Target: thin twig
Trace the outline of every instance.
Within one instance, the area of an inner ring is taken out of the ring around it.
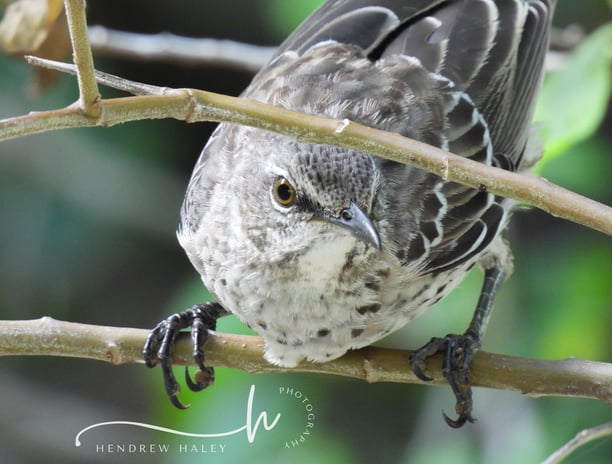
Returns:
[[[583,430],[577,434],[574,438],[565,444],[546,459],[540,464],[556,464],[560,463],[572,453],[579,448],[592,441],[605,437],[612,437],[612,421],[598,426]]]
[[[74,61],[77,66],[77,77],[80,95],[79,102],[81,109],[85,115],[92,117],[99,117],[100,109],[97,104],[100,100],[100,96],[95,75],[92,53],[87,34],[87,26],[85,10],[85,0],[65,0],[65,6],[73,52],[73,57]]]
[[[108,87],[123,91],[130,94],[139,96],[146,95],[164,95],[171,89],[167,87],[162,87],[128,80],[102,71],[94,70],[94,76],[97,82]],[[45,59],[30,55],[23,56],[29,64],[77,76],[78,71],[76,66],[72,64]]]
[[[0,321],[0,356],[20,356],[27,355],[73,357],[99,360],[115,364],[142,362],[142,349],[149,330],[89,325],[58,321],[48,317],[35,320],[17,321]],[[478,352],[472,365],[472,385],[520,392],[531,397],[550,396],[569,396],[595,399],[612,403],[612,364],[572,359],[553,361],[536,360]],[[260,337],[212,333],[206,345],[206,364],[219,367],[229,367],[253,373],[292,372],[306,372],[336,375],[364,380],[368,382],[424,383],[414,375],[409,367],[409,351],[369,347],[348,353],[340,359],[321,364],[304,362],[294,369],[281,368],[268,363],[263,358],[263,341]],[[192,340],[187,332],[178,337],[172,361],[178,365],[193,365]],[[427,366],[434,380],[426,384],[441,385],[446,383],[441,371],[441,357],[430,358]]]
[[[542,178],[531,177],[500,169],[446,152],[438,148],[395,134],[367,127],[353,122],[330,119],[295,112],[254,101],[192,89],[172,89],[147,85],[98,74],[101,82],[140,94],[140,96],[99,101],[101,112],[97,118],[86,117],[73,108],[34,113],[24,116],[0,120],[0,140],[69,127],[108,126],[129,121],[148,119],[173,118],[190,122],[201,121],[224,121],[247,125],[281,133],[303,142],[329,144],[368,153],[427,170],[447,179],[529,204],[556,216],[575,222],[612,236],[612,208],[553,184]],[[69,65],[37,59],[39,63],[60,70],[71,69]]]
[[[241,69],[254,73],[260,69],[272,56],[277,47],[258,46],[234,41],[205,38],[192,38],[180,36],[165,32],[157,34],[144,34],[114,30],[101,26],[89,26],[89,36],[92,47],[98,53],[127,57],[131,59],[178,62],[184,64],[200,64],[224,66],[237,69]]]

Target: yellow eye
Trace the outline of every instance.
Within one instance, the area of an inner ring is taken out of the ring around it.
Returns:
[[[274,181],[273,188],[273,194],[274,198],[278,204],[284,207],[288,207],[292,206],[295,202],[296,198],[296,191],[292,184],[284,177],[279,177]]]

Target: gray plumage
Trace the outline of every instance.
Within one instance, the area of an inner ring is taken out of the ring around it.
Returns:
[[[512,207],[512,201],[444,180],[428,172],[358,152],[322,145],[300,143],[282,135],[247,127],[221,123],[209,141],[195,167],[182,208],[179,240],[204,282],[222,306],[258,332],[266,340],[266,359],[274,364],[293,366],[303,359],[321,362],[342,356],[347,350],[369,345],[412,320],[449,293],[476,263],[508,261],[499,238]],[[286,40],[270,63],[259,72],[242,96],[305,113],[355,121],[373,127],[401,134],[478,161],[513,171],[521,169],[527,143],[534,100],[540,82],[554,0],[329,0]]]

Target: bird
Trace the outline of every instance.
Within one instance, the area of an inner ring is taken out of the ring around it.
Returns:
[[[408,358],[405,366],[423,380],[431,380],[426,364],[427,358],[442,352],[445,376],[456,398],[456,419],[443,415],[452,428],[474,421],[469,366],[481,344],[496,293],[512,269],[512,254],[502,234],[517,202],[488,192],[485,186],[475,188],[449,181],[425,170],[358,151],[302,141],[266,130],[222,122],[207,142],[195,166],[182,204],[178,241],[216,301],[195,305],[160,322],[150,333],[142,353],[148,366],[161,365],[168,395],[176,407],[185,407],[178,398],[180,387],[171,370],[172,345],[180,331],[191,328],[199,374],[193,381],[186,370],[186,382],[192,390],[201,390],[214,381],[214,368],[205,365],[204,343],[218,318],[232,313],[261,336],[265,342],[264,357],[271,364],[291,368],[304,361],[323,363],[374,343],[412,321],[450,293],[475,265],[483,269],[484,278],[480,298],[466,333],[435,337]],[[477,162],[518,173],[533,165],[531,117],[541,83],[555,0],[328,0],[291,34],[243,92],[241,97],[308,114],[350,121],[415,139]]]

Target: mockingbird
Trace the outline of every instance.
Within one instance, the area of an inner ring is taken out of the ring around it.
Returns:
[[[197,391],[213,382],[213,369],[204,365],[203,343],[219,316],[232,313],[265,339],[265,360],[277,365],[291,367],[303,360],[325,362],[342,356],[346,351],[367,346],[408,323],[448,294],[477,263],[484,271],[484,283],[475,314],[466,334],[435,338],[411,357],[410,366],[418,377],[428,381],[425,359],[440,351],[444,356],[444,373],[455,394],[458,419],[444,418],[454,428],[473,421],[469,367],[474,352],[479,348],[496,291],[512,268],[511,256],[500,235],[508,221],[514,202],[490,193],[445,180],[429,172],[363,153],[325,145],[297,142],[289,137],[255,128],[222,123],[212,135],[195,166],[183,203],[178,240],[217,302],[194,306],[161,322],[150,334],[143,353],[149,367],[161,363],[168,395],[179,408],[179,386],[171,371],[171,350],[178,331],[191,326],[195,360],[201,371],[196,382],[186,375],[188,386]],[[348,120],[407,136],[477,161],[511,171],[523,170],[529,163],[528,142],[534,101],[540,84],[555,0],[328,0],[289,37],[241,96],[308,114]]]

